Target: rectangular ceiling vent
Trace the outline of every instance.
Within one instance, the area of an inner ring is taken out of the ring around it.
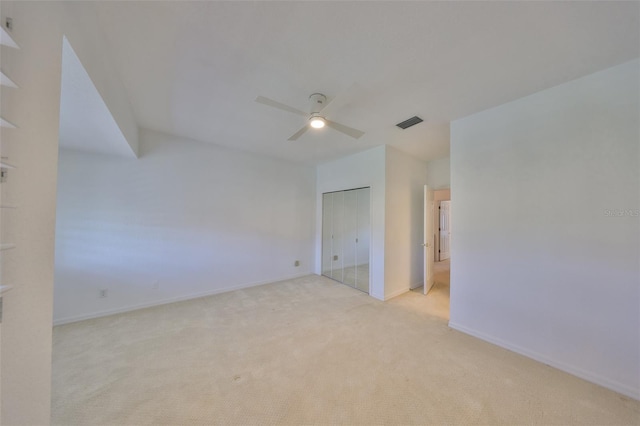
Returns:
[[[402,129],[406,129],[417,124],[424,121],[420,118],[418,116],[414,116],[402,122],[397,124],[396,126],[402,128]]]

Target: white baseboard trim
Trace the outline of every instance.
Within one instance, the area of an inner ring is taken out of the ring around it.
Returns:
[[[512,344],[503,340],[473,329],[450,321],[449,327],[456,330],[496,345],[553,367],[573,375],[590,382],[604,387],[634,399],[640,400],[640,389],[634,389],[634,388],[619,382],[611,380],[557,360],[552,359],[544,355],[520,346]]]
[[[425,286],[423,281],[420,281],[420,282],[412,284],[410,287],[412,290],[417,288]]]
[[[109,309],[92,313],[54,319],[53,326],[62,325],[85,320],[103,317],[132,311],[157,306],[178,302],[199,298],[246,288],[269,284],[292,279],[300,278],[305,276],[312,275],[311,271],[303,274],[297,274],[292,276],[268,280],[254,282],[219,288],[205,292],[195,293],[147,302],[126,306],[121,308]]]
[[[405,288],[392,292],[388,294],[385,294],[384,301],[386,301],[398,296],[407,292],[410,291],[408,288]]]
[[[369,297],[370,296],[376,299],[381,301],[385,301],[385,300],[384,296],[380,295],[376,293],[377,294],[371,293],[369,293]]]

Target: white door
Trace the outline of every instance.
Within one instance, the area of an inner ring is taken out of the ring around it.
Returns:
[[[424,187],[424,237],[423,241],[424,255],[424,294],[426,295],[432,287],[434,283],[434,276],[433,272],[434,268],[434,230],[434,193],[426,184]]]
[[[440,201],[439,218],[439,260],[442,261],[450,258],[450,246],[451,224],[450,201]]]

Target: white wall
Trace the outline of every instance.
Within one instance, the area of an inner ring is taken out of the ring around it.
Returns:
[[[372,230],[370,272],[371,280],[370,295],[381,300],[387,300],[421,284],[423,271],[422,249],[423,227],[423,188],[426,181],[426,164],[390,146],[383,146],[321,165],[317,167],[316,246],[316,274],[321,272],[322,193],[361,187],[371,187],[371,226]]]
[[[424,206],[424,186],[426,182],[426,164],[392,147],[387,146],[386,153],[386,205],[385,220],[386,224],[385,245],[385,299],[391,298],[423,284],[423,238],[424,218],[423,214]]]
[[[103,41],[96,29],[98,25],[93,4],[73,2],[20,2],[2,1],[1,17],[13,17],[14,26],[13,35],[21,50],[2,47],[2,69],[19,85],[19,89],[2,89],[2,115],[17,125],[19,129],[2,129],[2,155],[18,167],[1,186],[3,203],[17,205],[20,209],[2,214],[2,240],[16,243],[18,248],[2,253],[2,282],[14,284],[14,288],[3,296],[3,317],[0,350],[1,424],[46,424],[50,421],[51,381],[51,341],[55,214],[62,45],[63,33],[67,36],[122,130],[134,147],[137,130],[121,83],[113,72]]]
[[[452,221],[455,225],[452,237],[451,304],[451,326],[527,355],[636,398],[640,397],[640,246],[640,223],[638,215],[640,204],[639,64],[637,60],[550,89],[454,122],[452,126]]]
[[[385,147],[382,146],[317,166],[316,217],[316,249],[315,270],[316,274],[321,274],[322,236],[322,193],[364,187],[370,187],[371,213],[371,226],[370,295],[378,299],[383,300],[385,296],[385,266],[384,262],[385,244]]]
[[[450,170],[450,156],[430,161],[426,164],[427,171],[427,184],[432,189],[437,190],[450,188],[451,177]]]
[[[265,158],[142,129],[140,136],[140,156],[138,160],[61,150],[59,163],[54,302],[54,323],[62,323],[172,301],[195,297],[308,274],[313,270],[315,211],[315,170],[311,167]],[[109,290],[107,298],[98,298],[100,288]],[[294,267],[295,259],[302,264]]]

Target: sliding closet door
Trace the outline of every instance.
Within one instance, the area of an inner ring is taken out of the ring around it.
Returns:
[[[343,221],[344,227],[343,250],[344,266],[344,278],[343,283],[356,288],[357,250],[357,222],[358,214],[357,209],[358,205],[357,200],[357,190],[344,191],[344,217]]]
[[[335,192],[333,195],[332,222],[332,248],[331,257],[332,261],[331,266],[331,278],[332,278],[343,283],[343,267],[344,263],[343,254],[344,230],[344,192]]]
[[[332,220],[333,198],[333,193],[323,193],[322,232],[322,264],[321,273],[326,276],[331,277],[331,267],[332,259],[331,261],[332,241]]]
[[[357,206],[356,255],[356,288],[362,291],[369,293],[369,274],[370,236],[371,231],[370,222],[370,188],[364,188],[356,191],[357,199]]]
[[[357,243],[356,252],[356,263],[357,267],[356,282],[356,289],[369,293],[369,249],[371,236],[370,199],[370,192],[369,188],[362,188],[357,191],[358,206],[357,211],[357,224],[356,239]]]
[[[322,217],[322,263],[321,270],[323,275],[368,293],[369,289],[369,261],[370,239],[370,191],[368,187],[362,189],[342,191],[323,194]]]

